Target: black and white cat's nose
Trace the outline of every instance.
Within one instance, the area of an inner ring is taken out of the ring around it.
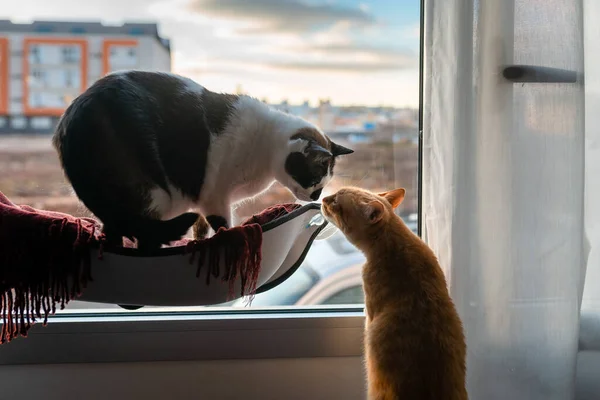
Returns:
[[[321,195],[323,189],[322,188],[313,192],[310,196],[311,200],[316,201],[318,200]]]

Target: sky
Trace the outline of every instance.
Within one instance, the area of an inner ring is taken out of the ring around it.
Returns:
[[[127,22],[158,22],[160,34],[172,41],[173,72],[188,76],[213,91],[235,92],[239,84],[245,93],[274,103],[287,99],[291,104],[307,100],[314,105],[321,99],[329,99],[336,105],[378,105],[418,107],[419,0],[170,0],[20,0],[5,1],[0,10],[0,18],[21,22],[36,20],[71,20],[100,21],[108,24]]]

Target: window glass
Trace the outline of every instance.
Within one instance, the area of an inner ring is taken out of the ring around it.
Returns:
[[[322,304],[326,305],[327,304],[359,304],[364,303],[364,294],[362,286],[358,285],[360,286],[355,286],[344,289],[334,294],[323,301]]]
[[[279,285],[268,291],[255,295],[250,305],[257,307],[292,306],[318,282],[321,277],[306,263],[301,267],[285,281]],[[246,304],[245,299],[239,299],[232,304],[235,306],[242,307]]]
[[[109,61],[110,69],[114,71],[119,70],[130,69],[134,69],[138,66],[138,62],[136,50],[135,46],[112,45],[110,49]]]
[[[110,70],[133,69],[169,71],[189,77],[213,91],[250,94],[275,108],[303,118],[317,125],[335,141],[355,150],[354,154],[339,158],[335,166],[335,177],[321,195],[327,196],[346,184],[381,192],[400,186],[407,188],[407,196],[397,212],[416,234],[418,206],[419,32],[420,0],[328,1],[286,1],[274,6],[269,2],[230,1],[225,5],[209,0],[149,2],[134,0],[135,6],[125,7],[122,0],[86,0],[86,6],[72,8],[70,0],[53,0],[53,8],[41,7],[45,0],[24,0],[17,5],[6,5],[2,12],[10,17],[44,20],[52,29],[52,33],[39,32],[20,25],[1,33],[0,37],[8,36],[15,49],[23,48],[24,37],[61,38],[59,40],[31,42],[24,56],[29,64],[28,76],[22,75],[23,55],[10,51],[11,79],[8,109],[10,123],[0,131],[0,191],[16,203],[86,217],[91,215],[78,200],[63,175],[56,152],[51,145],[52,130],[61,113],[78,94],[102,75],[106,65]],[[327,239],[314,242],[304,262],[288,280],[268,292],[255,296],[252,307],[292,306],[320,282],[348,268],[362,264],[364,257],[340,232]],[[280,184],[274,184],[268,191],[235,207],[236,220],[243,220],[274,204],[295,201],[293,195]],[[157,25],[155,29],[124,27],[108,23],[83,33],[63,32],[59,21],[121,21],[128,24],[141,20]],[[359,304],[364,301],[360,287],[348,287],[324,300],[324,304]],[[121,310],[118,306],[74,301],[66,309],[79,311]],[[31,121],[34,116],[52,122],[49,126]],[[236,299],[226,306],[242,307],[246,303]],[[121,44],[110,46],[105,55],[103,45],[106,41]],[[27,94],[22,93],[20,79],[26,79]],[[37,111],[29,116],[23,105]],[[72,39],[85,41],[87,49]],[[144,307],[142,312],[156,307]]]
[[[82,43],[70,44],[69,40],[74,38],[81,39],[76,35],[71,37],[53,39],[37,36],[29,39],[28,52],[28,67],[29,75],[25,77],[26,95],[26,103],[30,109],[52,109],[51,113],[55,116],[57,112],[64,110],[69,103],[66,98],[73,98],[84,89],[81,85],[81,79],[82,73],[87,73],[87,63],[82,58]],[[27,114],[26,110],[19,110],[20,114]],[[16,41],[26,41],[21,36]],[[22,68],[22,63],[15,64]],[[47,131],[51,132],[52,126]],[[16,85],[11,85],[11,89]]]

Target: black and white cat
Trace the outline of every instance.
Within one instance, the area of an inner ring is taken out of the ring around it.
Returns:
[[[257,195],[277,180],[302,201],[318,200],[323,188],[332,178],[336,157],[354,152],[333,142],[318,128],[301,118],[275,110],[256,99],[245,95],[219,94],[208,90],[190,79],[167,73],[135,71],[125,71],[108,75],[97,81],[68,107],[58,124],[53,140],[67,178],[84,205],[102,221],[104,233],[111,242],[120,243],[123,236],[137,239],[139,248],[155,248],[181,238],[202,214],[214,230],[231,225],[231,206],[234,202]]]

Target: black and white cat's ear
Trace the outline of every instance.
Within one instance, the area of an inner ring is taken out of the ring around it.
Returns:
[[[382,203],[377,200],[373,200],[363,206],[363,211],[365,216],[370,224],[374,224],[378,222],[382,219],[384,211],[384,207]]]
[[[292,137],[289,141],[289,148],[290,152],[294,152],[305,153],[309,142],[306,139],[298,137]]]
[[[331,143],[331,152],[334,156],[338,156],[350,154],[354,153],[354,150],[345,147],[336,143],[332,142]]]
[[[317,157],[318,158],[322,157],[323,158],[329,158],[333,156],[332,152],[314,142],[311,142],[307,148],[307,153],[309,153]]]

